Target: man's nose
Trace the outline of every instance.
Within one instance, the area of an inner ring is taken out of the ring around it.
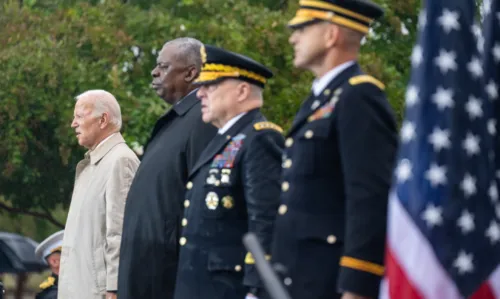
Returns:
[[[156,66],[151,72],[152,77],[155,78],[159,76],[158,68]]]
[[[196,94],[197,96],[200,100],[204,97],[205,93],[204,86],[201,86],[198,90]]]
[[[73,120],[71,124],[72,129],[73,128],[76,128],[78,126],[76,120]]]

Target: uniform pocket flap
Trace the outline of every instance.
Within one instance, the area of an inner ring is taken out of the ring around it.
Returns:
[[[208,257],[208,271],[234,271],[238,272],[241,271],[244,263],[245,252],[240,249],[242,248],[234,247],[230,247],[226,248],[219,248],[213,249],[209,252]]]
[[[344,240],[344,218],[339,216],[333,215],[318,216],[318,215],[311,216],[307,215],[300,221],[297,230],[297,235],[299,239],[309,239],[322,240],[330,244],[335,244]]]
[[[321,119],[313,122],[309,123],[306,125],[304,127],[298,135],[298,139],[304,140],[325,139],[329,138],[330,133],[330,129],[331,123],[329,119]]]

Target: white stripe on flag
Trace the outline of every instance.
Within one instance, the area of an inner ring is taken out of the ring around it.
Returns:
[[[398,262],[401,268],[405,273],[408,280],[423,297],[427,299],[460,299],[461,297],[454,283],[450,280],[448,276],[434,254],[432,248],[427,240],[413,222],[397,197],[397,195],[392,190],[389,199],[388,243],[394,255],[394,259]]]
[[[492,274],[489,279],[489,284],[492,291],[495,297],[496,298],[500,298],[500,264]]]

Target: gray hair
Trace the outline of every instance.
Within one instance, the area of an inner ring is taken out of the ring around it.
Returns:
[[[203,45],[199,40],[193,38],[187,37],[182,37],[166,42],[163,47],[164,48],[167,46],[174,46],[178,49],[176,54],[178,59],[182,60],[187,65],[194,65],[199,72],[202,67],[202,60],[200,50]]]
[[[110,119],[110,123],[119,131],[121,129],[122,123],[121,109],[119,104],[115,97],[110,93],[104,90],[90,90],[81,94],[76,97],[76,102],[84,98],[88,98],[92,100],[93,105],[92,116],[97,117],[101,116],[104,113],[108,113]]]

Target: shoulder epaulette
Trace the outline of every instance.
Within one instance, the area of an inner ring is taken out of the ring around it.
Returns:
[[[51,276],[49,277],[43,282],[38,286],[42,289],[46,289],[54,285],[55,281],[55,278]]]
[[[358,75],[360,76],[356,76],[349,79],[349,83],[352,85],[356,85],[364,83],[370,83],[376,86],[382,90],[386,89],[385,88],[385,85],[380,81],[369,75]]]
[[[279,132],[279,133],[283,133],[283,129],[279,126],[271,122],[267,122],[267,121],[265,122],[259,122],[254,124],[254,128],[257,132],[258,131],[266,129],[272,129]]]

